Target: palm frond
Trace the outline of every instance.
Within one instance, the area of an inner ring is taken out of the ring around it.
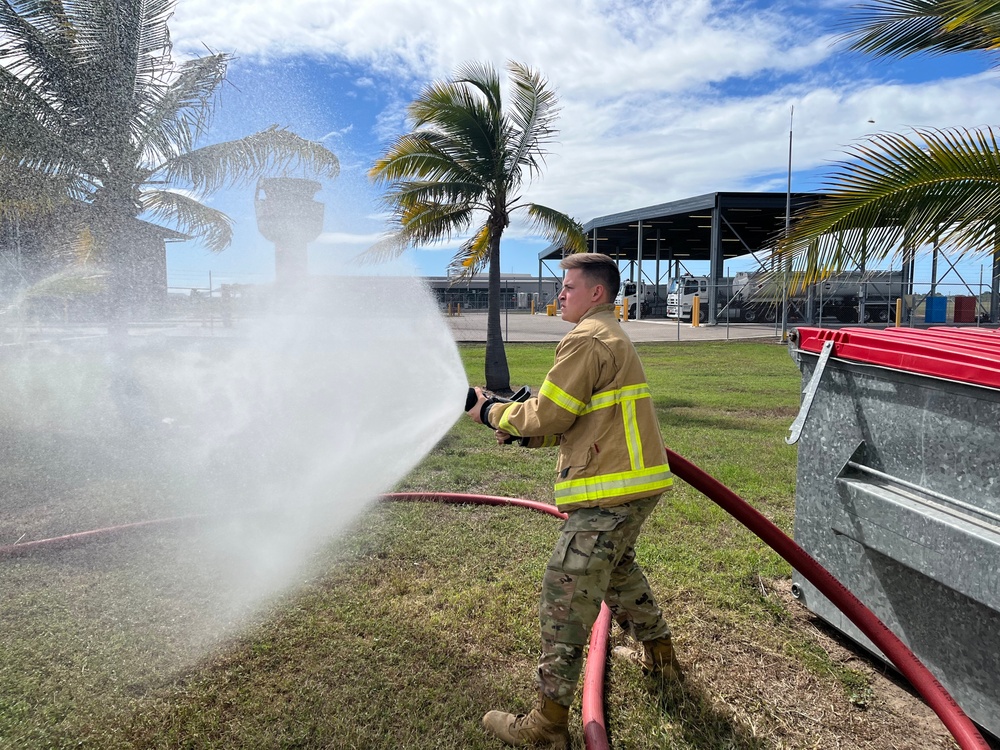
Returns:
[[[447,152],[448,145],[444,136],[427,131],[418,131],[400,136],[389,147],[384,156],[377,160],[369,172],[369,176],[377,183],[384,183],[412,178],[430,179],[446,181],[481,181],[481,175]]]
[[[502,108],[496,105],[499,80],[492,68],[488,68],[495,80],[473,82],[461,81],[434,82],[428,85],[410,105],[408,111],[418,131],[425,130],[438,135],[436,147],[439,152],[485,179],[495,179],[501,170],[505,145],[506,131]],[[483,91],[490,91],[489,95],[484,95]]]
[[[480,200],[481,188],[475,183],[463,183],[454,181],[442,182],[427,180],[418,182],[397,182],[383,195],[383,203],[395,213],[405,212],[415,205],[432,202],[445,204],[464,205],[472,209],[477,209],[488,212],[491,206]]]
[[[74,68],[61,97],[64,108],[79,120],[77,129],[81,137],[110,161],[119,161],[132,145],[131,131],[133,117],[137,110],[136,89],[151,85],[157,80],[155,73],[145,69],[151,64],[139,48],[144,26],[165,25],[170,12],[158,18],[148,13],[153,6],[162,6],[162,0],[93,0],[85,5],[68,4],[69,20],[74,29],[72,53]]]
[[[98,294],[106,288],[108,276],[107,271],[90,263],[70,266],[40,280],[21,292],[15,305],[34,299],[70,299]]]
[[[201,239],[210,251],[219,252],[227,248],[232,241],[232,220],[224,213],[208,206],[195,199],[170,190],[149,190],[144,192],[142,202],[144,211],[157,221],[168,223],[183,233]]]
[[[0,219],[28,219],[50,213],[74,200],[82,200],[87,193],[85,184],[71,171],[59,171],[52,174],[20,164],[17,159],[8,159],[4,153],[0,151]]]
[[[96,262],[99,250],[93,233],[89,226],[83,226],[77,234],[76,238],[70,248],[70,253],[73,260],[73,265],[79,266],[84,265],[88,265]]]
[[[509,159],[512,164],[527,167],[531,176],[538,173],[543,165],[545,153],[543,145],[554,137],[556,132],[551,123],[558,114],[557,97],[538,72],[523,64],[511,61],[508,65],[512,82],[511,119],[515,127],[515,134]]]
[[[489,255],[491,235],[488,223],[481,226],[479,230],[465,241],[449,263],[449,275],[458,279],[466,278],[487,268],[489,264]]]
[[[410,242],[405,233],[397,231],[383,236],[374,244],[355,257],[356,261],[363,265],[371,265],[395,259],[404,253],[410,246]]]
[[[63,126],[64,120],[50,99],[23,79],[6,67],[0,66],[0,112],[5,118],[20,117],[29,118],[48,128],[59,128]],[[12,135],[16,137],[17,133],[10,130],[13,125],[8,125],[0,129],[0,142],[10,141]]]
[[[379,262],[398,257],[408,248],[432,243],[450,238],[465,231],[470,224],[474,212],[466,206],[430,202],[413,206],[399,216],[396,229],[387,234],[372,246],[364,251],[358,258],[363,262]]]
[[[164,69],[170,68],[173,64],[170,57],[171,43],[169,29],[167,23],[172,15],[176,0],[143,0],[143,10],[142,21],[137,30],[136,37],[136,55],[137,63],[134,84],[135,94],[140,98],[148,91],[156,87]]]
[[[554,243],[560,243],[568,250],[572,252],[586,252],[588,248],[587,239],[579,222],[563,213],[548,207],[533,203],[527,205],[527,210],[532,226]]]
[[[468,229],[475,211],[465,204],[445,204],[433,202],[415,204],[404,211],[399,218],[400,231],[407,239],[411,247],[450,239],[453,235],[463,233]]]
[[[319,143],[307,140],[283,128],[273,126],[268,129],[240,139],[210,145],[176,156],[153,170],[153,174],[172,183],[181,182],[188,184],[199,194],[209,195],[221,188],[252,185],[260,176],[301,169],[324,178],[334,178],[339,172],[339,161],[334,154]]]
[[[15,76],[34,88],[49,91],[58,90],[74,69],[73,48],[75,34],[61,3],[55,0],[38,2],[16,8],[8,2],[0,3],[0,59],[4,60],[3,67]]]
[[[72,124],[64,123],[56,110],[5,75],[0,71],[0,169],[13,168],[32,170],[51,177],[62,174],[97,175],[103,168],[79,148],[70,130]]]
[[[453,80],[457,83],[470,85],[479,91],[486,100],[488,108],[495,112],[502,112],[502,96],[500,78],[496,70],[491,64],[474,61],[470,61],[459,66]]]
[[[979,0],[877,0],[859,6],[846,24],[850,30],[844,34],[844,39],[850,41],[851,49],[881,56],[901,57],[919,53],[936,55],[956,52],[995,50],[1000,42],[1000,10],[995,2]]]
[[[174,79],[167,84],[147,87],[143,90],[141,102],[133,122],[133,138],[137,147],[142,150],[144,161],[149,164],[163,163],[178,154],[191,151],[210,126],[214,94],[225,79],[231,55],[213,54],[187,61],[180,66]]]
[[[907,248],[933,243],[951,247],[958,255],[991,253],[995,251],[997,218],[1000,214],[1000,148],[992,128],[976,130],[956,129],[922,129],[914,131],[914,137],[890,133],[876,135],[848,152],[854,159],[838,163],[825,189],[826,197],[796,217],[788,236],[777,241],[776,252],[790,260],[795,269],[842,267],[864,256],[871,262],[897,257]]]

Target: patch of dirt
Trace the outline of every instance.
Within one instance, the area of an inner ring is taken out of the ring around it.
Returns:
[[[732,722],[740,725],[747,736],[763,743],[761,747],[878,750],[944,750],[959,747],[936,714],[896,672],[813,615],[791,595],[789,580],[761,582],[769,595],[778,598],[791,616],[791,623],[781,625],[779,631],[791,627],[827,653],[831,662],[860,675],[860,688],[855,695],[836,679],[814,673],[781,649],[781,643],[773,638],[762,638],[762,642],[751,642],[745,633],[721,626],[709,613],[686,624],[677,634],[678,651],[687,673],[685,692],[694,691],[714,704],[713,708],[728,713]],[[1000,749],[1000,743],[991,742],[992,747]]]

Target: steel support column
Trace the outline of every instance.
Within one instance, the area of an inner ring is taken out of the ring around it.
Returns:
[[[723,273],[724,260],[721,242],[721,214],[722,208],[717,196],[711,216],[710,260],[709,288],[708,292],[709,300],[708,321],[709,325],[717,325],[717,301],[718,289]]]
[[[991,325],[997,325],[1000,321],[1000,227],[998,227],[993,256],[992,269],[990,311],[990,321]]]
[[[643,238],[643,222],[639,218],[637,228],[637,271],[636,292],[636,311],[635,320],[642,320],[642,305],[643,295],[641,291],[643,286],[642,274]]]

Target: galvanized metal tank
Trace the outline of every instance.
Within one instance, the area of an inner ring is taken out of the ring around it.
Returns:
[[[973,720],[994,735],[1000,735],[1000,332],[973,328],[888,329],[884,330],[799,328],[792,334],[792,354],[803,373],[804,403],[789,440],[799,437],[794,539],[866,604],[921,659]],[[799,575],[793,573],[793,592],[811,611],[878,656],[883,656],[832,604]]]

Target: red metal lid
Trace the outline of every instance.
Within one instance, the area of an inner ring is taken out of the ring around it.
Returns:
[[[872,330],[860,328],[845,328],[837,330],[807,327],[799,327],[798,331],[798,349],[819,354],[824,343],[831,339],[834,343],[832,355],[842,359],[863,362],[915,373],[962,382],[1000,388],[1000,331],[992,329],[935,327],[927,329],[891,328],[883,330]]]

